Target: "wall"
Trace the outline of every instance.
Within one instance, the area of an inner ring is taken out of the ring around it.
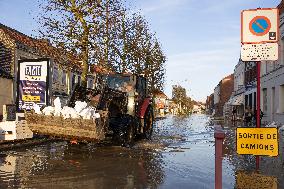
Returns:
[[[214,104],[215,104],[219,103],[220,99],[220,85],[219,84],[215,87],[214,92]]]
[[[268,123],[274,121],[279,123],[284,124],[284,14],[281,12],[280,19],[280,35],[281,35],[279,43],[279,57],[278,61],[262,61],[261,72],[262,77],[261,80],[261,108],[264,112],[264,117],[263,119],[264,123]],[[268,110],[264,111],[265,107],[264,103],[266,100],[266,106]],[[265,99],[264,90],[266,90],[266,97]]]
[[[240,60],[239,59],[239,63],[235,66],[234,73],[234,89],[235,93],[237,91],[244,86],[244,79],[245,67],[245,63]]]
[[[268,90],[267,91],[267,110],[263,119],[263,121],[268,122],[276,121],[282,124],[284,124],[284,102],[283,100],[284,96],[283,92],[284,82],[284,66],[267,75],[261,78],[262,90],[262,94],[264,89]],[[264,109],[264,104],[263,104],[265,100],[263,93],[262,95],[262,100],[261,98],[262,104],[262,109]]]
[[[218,104],[218,107],[216,113],[217,116],[223,116],[223,108],[225,104],[230,98],[232,94],[234,87],[234,75],[232,74],[223,79],[220,84],[220,100]]]
[[[12,104],[14,102],[13,99],[12,95],[13,93],[13,89],[12,91],[13,85],[13,81],[11,79],[1,78],[0,76],[0,84],[1,88],[0,93],[0,114],[2,117],[3,113],[3,105],[6,104]]]

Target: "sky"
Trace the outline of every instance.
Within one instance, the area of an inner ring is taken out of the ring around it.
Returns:
[[[167,57],[166,68],[166,75],[165,92],[170,98],[172,86],[178,84],[187,89],[187,94],[195,100],[204,102],[207,96],[213,93],[215,87],[221,79],[228,75],[233,73],[235,66],[238,62],[240,54],[240,16],[241,10],[260,8],[269,8],[276,7],[280,2],[280,0],[128,0],[135,11],[138,10],[145,16],[149,23],[152,32],[155,32]],[[0,22],[28,35],[34,35],[38,27],[34,18],[39,11],[37,4],[37,0],[0,0]]]

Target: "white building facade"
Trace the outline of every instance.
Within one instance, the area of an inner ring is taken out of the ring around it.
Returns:
[[[264,114],[263,121],[266,124],[274,121],[280,124],[284,124],[284,57],[284,14],[281,12],[280,19],[280,26],[281,38],[279,42],[279,57],[278,61],[262,61],[261,72],[262,75],[261,80],[261,108]]]
[[[228,103],[229,104],[232,106],[232,109],[236,109],[237,117],[238,119],[242,119],[244,111],[245,94],[246,90],[245,85],[245,62],[239,60],[238,64],[235,66],[234,73],[234,91]]]

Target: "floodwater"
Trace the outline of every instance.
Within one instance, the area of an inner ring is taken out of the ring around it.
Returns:
[[[194,115],[183,118],[170,116],[156,122],[152,141],[143,140],[136,142],[134,146],[130,148],[108,145],[84,144],[77,145],[66,142],[55,142],[13,151],[0,152],[0,188],[33,188],[48,189],[52,188],[57,189],[73,188],[96,189],[111,189],[120,188],[127,189],[162,188],[177,189],[181,188],[206,189],[210,189],[214,188],[214,165],[215,161],[214,132],[214,123],[205,115]],[[239,170],[252,168],[253,160],[239,160],[234,151],[233,128],[224,126],[227,131],[227,136],[232,137],[225,141],[223,165],[223,188],[234,188],[235,184],[235,173]]]

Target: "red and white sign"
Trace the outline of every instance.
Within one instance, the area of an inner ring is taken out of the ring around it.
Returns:
[[[255,44],[257,43],[278,42],[279,38],[279,13],[278,9],[272,8],[268,8],[270,9],[262,9],[246,10],[242,11],[241,16],[241,20],[242,24],[241,28],[241,42],[244,44],[249,44],[247,43]]]

